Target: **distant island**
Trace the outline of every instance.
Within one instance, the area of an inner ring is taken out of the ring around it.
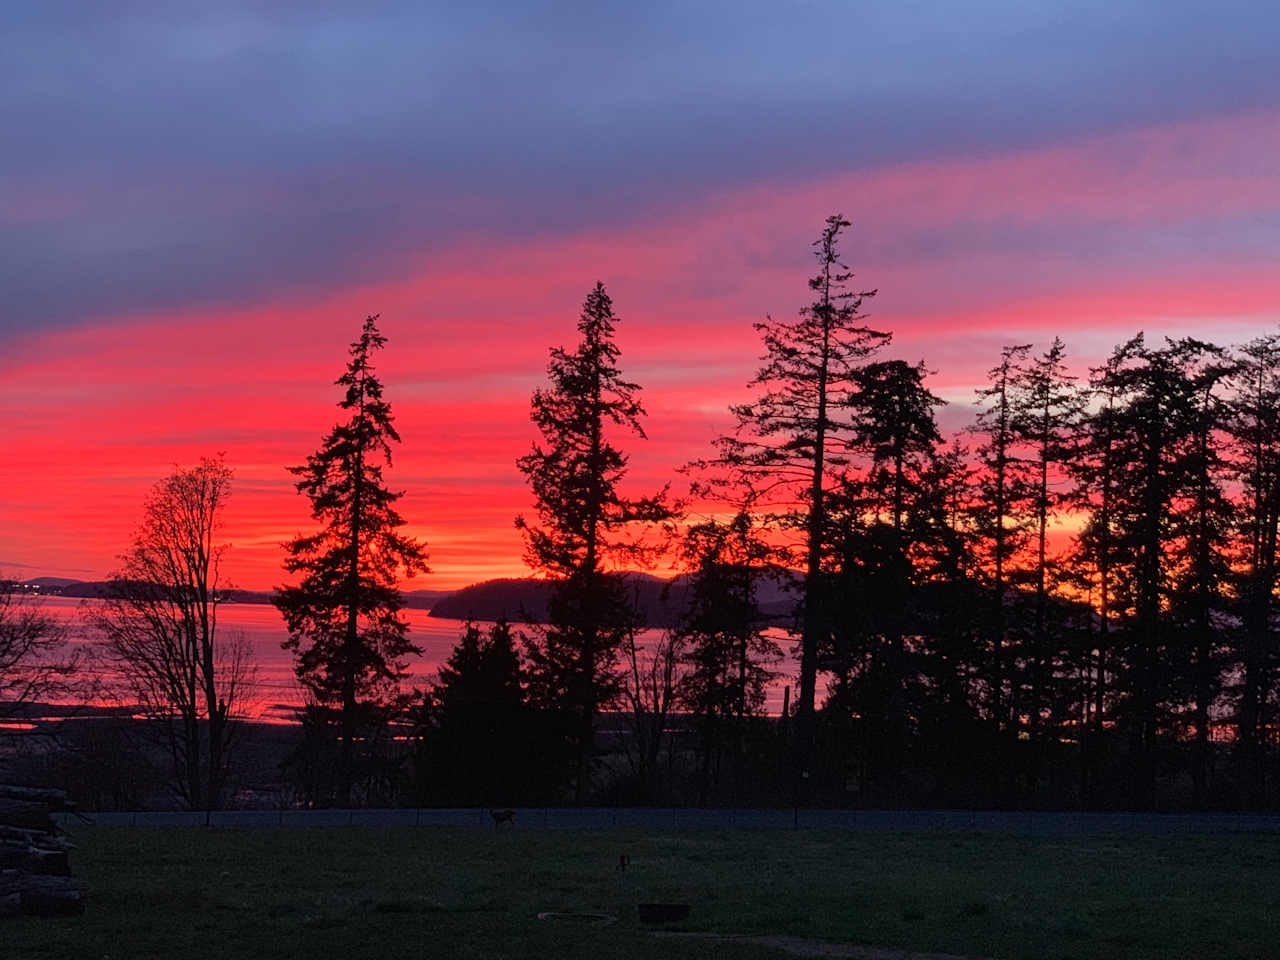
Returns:
[[[490,621],[505,619],[515,622],[545,623],[552,585],[550,581],[531,578],[505,578],[486,581],[469,586],[440,599],[430,610],[430,616],[450,619]],[[634,604],[640,613],[643,626],[651,628],[667,628],[676,625],[687,607],[689,578],[682,575],[669,580],[638,572],[623,573]],[[771,619],[784,620],[794,612],[795,598],[776,580],[761,580],[758,591],[761,612]]]
[[[32,595],[88,599],[101,599],[106,596],[110,581],[85,581],[56,577],[37,577],[28,579],[0,581],[0,586],[16,592]],[[275,591],[254,591],[231,588],[217,591],[220,602],[250,604],[272,604]],[[451,595],[456,591],[423,589],[403,592],[407,607],[414,609],[429,609],[443,598]]]
[[[424,589],[403,592],[407,608],[428,610],[432,618],[486,621],[507,620],[520,623],[546,623],[551,582],[535,578],[502,578],[480,582],[454,591]],[[644,626],[650,628],[669,628],[677,623],[687,604],[688,576],[665,579],[638,572],[624,574]],[[36,595],[92,599],[104,598],[110,581],[85,581],[55,577],[37,577],[0,584],[18,592]],[[793,614],[795,599],[783,585],[789,576],[783,572],[777,580],[762,580],[757,591],[762,613],[771,619],[784,620]],[[221,602],[248,604],[272,604],[273,591],[219,590]]]

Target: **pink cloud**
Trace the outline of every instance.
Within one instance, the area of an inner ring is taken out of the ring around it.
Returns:
[[[534,438],[526,416],[529,391],[543,379],[548,346],[571,343],[579,304],[594,279],[604,279],[615,300],[625,369],[644,384],[650,441],[629,444],[636,490],[653,489],[731,425],[725,406],[743,397],[760,350],[750,324],[768,312],[788,315],[804,301],[810,241],[828,212],[842,210],[856,221],[845,249],[862,283],[882,289],[870,307],[873,323],[895,331],[895,352],[939,371],[936,383],[962,401],[1006,342],[1065,336],[1082,365],[1137,329],[1240,335],[1272,327],[1280,317],[1280,279],[1264,250],[1230,263],[1192,253],[1179,259],[1136,250],[1122,262],[1092,263],[1071,252],[985,244],[969,249],[916,243],[921,237],[992,224],[1104,232],[1121,223],[1151,230],[1280,210],[1280,176],[1258,159],[1280,148],[1280,125],[1274,116],[1254,115],[1106,137],[983,158],[905,165],[802,184],[770,184],[710,197],[696,207],[528,244],[463,243],[398,280],[317,294],[296,293],[240,308],[174,311],[29,338],[8,353],[0,396],[7,450],[0,467],[0,555],[54,572],[87,566],[105,573],[125,541],[149,484],[176,464],[224,450],[238,477],[226,532],[235,545],[232,577],[249,588],[281,581],[279,543],[311,522],[283,467],[302,461],[337,417],[335,380],[363,315],[380,311],[390,343],[379,364],[405,440],[389,479],[409,491],[402,506],[414,534],[429,540],[435,572],[422,585],[451,585],[520,572],[520,543],[510,519],[530,503],[513,461]]]

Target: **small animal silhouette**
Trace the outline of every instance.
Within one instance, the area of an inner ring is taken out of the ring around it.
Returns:
[[[495,829],[504,823],[514,826],[516,811],[512,809],[492,810],[489,811],[494,821]]]

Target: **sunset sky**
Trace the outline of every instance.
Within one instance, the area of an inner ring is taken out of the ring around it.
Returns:
[[[404,440],[390,475],[413,533],[428,541],[433,572],[416,585],[445,588],[524,571],[513,515],[532,506],[514,461],[530,444],[528,394],[544,377],[548,346],[572,343],[579,306],[597,279],[615,302],[625,374],[643,384],[650,440],[631,444],[634,490],[652,490],[723,431],[761,352],[751,322],[792,313],[806,300],[811,243],[829,212],[853,220],[843,251],[863,287],[877,287],[872,323],[895,334],[890,355],[928,362],[948,427],[966,423],[974,389],[1004,343],[1065,339],[1081,369],[1140,328],[1152,336],[1193,333],[1229,344],[1276,329],[1280,319],[1280,10],[1249,2],[917,3],[468,3],[43,3],[3,13],[0,40],[0,575],[103,577],[127,541],[149,486],[176,465],[222,451],[237,475],[227,522],[230,579],[251,590],[282,583],[280,543],[311,525],[284,467],[303,462],[338,416],[336,379],[365,314],[380,313],[388,344],[379,365]]]

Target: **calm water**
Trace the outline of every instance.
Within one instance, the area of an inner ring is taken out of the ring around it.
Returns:
[[[303,701],[302,689],[294,677],[292,653],[282,649],[281,644],[287,635],[281,616],[274,606],[262,604],[224,604],[219,607],[219,630],[226,635],[237,631],[249,640],[257,670],[257,678],[249,713],[264,720],[291,720],[293,709]],[[430,617],[427,610],[412,609],[404,611],[410,624],[409,638],[424,651],[422,656],[410,658],[407,665],[410,675],[405,687],[428,685],[432,681],[439,665],[446,661],[461,635],[464,625],[463,621]],[[93,630],[83,624],[85,610],[99,601],[48,596],[40,601],[44,610],[66,623],[73,644],[93,644]],[[790,680],[784,677],[773,684],[769,691],[767,710],[774,715],[781,711],[784,684]],[[662,635],[659,630],[646,630],[640,636],[642,645],[649,648]],[[778,641],[785,650],[790,644],[779,634]],[[789,661],[781,666],[791,672],[795,671]]]

